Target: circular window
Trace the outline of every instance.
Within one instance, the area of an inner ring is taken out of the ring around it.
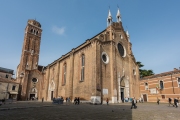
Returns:
[[[34,83],[36,83],[38,80],[35,78],[33,78],[32,81]]]
[[[109,61],[109,58],[107,54],[108,53],[103,52],[101,58],[102,56],[102,60],[106,65]]]
[[[118,46],[118,50],[121,56],[124,57],[125,57],[125,50],[123,46],[119,43],[118,42],[117,48]]]

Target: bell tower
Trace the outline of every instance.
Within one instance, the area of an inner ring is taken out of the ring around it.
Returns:
[[[21,99],[25,98],[26,94],[26,90],[28,81],[28,76],[29,72],[33,71],[34,70],[38,69],[38,65],[40,49],[41,36],[42,32],[41,25],[38,21],[34,20],[30,19],[32,20],[28,20],[27,25],[25,29],[24,41],[23,44],[21,57],[20,62],[20,64],[18,65],[16,77],[17,79],[20,83],[21,89],[20,87],[21,94],[20,92],[21,96],[20,99]]]
[[[42,31],[40,23],[35,20],[28,20],[27,27],[26,25],[25,32],[24,41],[22,51],[21,59],[20,63],[22,72],[24,70],[32,70],[37,69],[38,65],[39,56],[40,48],[41,33]]]

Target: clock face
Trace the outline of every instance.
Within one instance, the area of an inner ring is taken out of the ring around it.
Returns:
[[[118,46],[118,50],[121,56],[122,57],[126,56],[125,55],[124,47],[119,43],[118,42],[117,48]]]

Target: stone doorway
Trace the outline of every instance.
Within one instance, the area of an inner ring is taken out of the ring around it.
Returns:
[[[55,91],[51,91],[51,100],[53,100],[53,92]]]
[[[122,96],[120,97],[121,101],[123,97],[124,100],[125,98],[129,98],[129,82],[128,78],[127,78],[124,76],[123,76],[120,81],[120,93],[118,93]]]
[[[147,102],[147,95],[145,94],[143,94],[143,98],[144,102]]]
[[[124,100],[124,88],[121,88],[121,100]]]

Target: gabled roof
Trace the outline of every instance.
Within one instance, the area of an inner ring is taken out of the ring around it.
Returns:
[[[14,70],[5,68],[0,67],[0,72],[9,73],[13,75],[14,73],[13,74]]]

